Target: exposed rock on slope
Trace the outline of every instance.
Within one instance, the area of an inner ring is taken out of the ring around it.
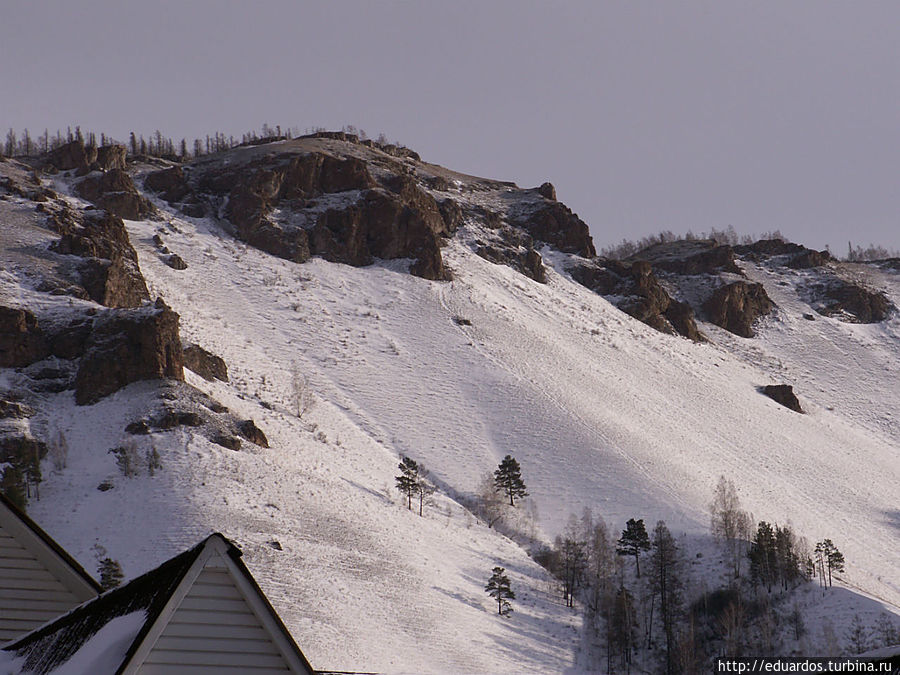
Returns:
[[[727,285],[719,287],[704,303],[703,308],[711,322],[737,335],[744,337],[754,337],[753,326],[756,319],[769,313],[775,305],[766,293],[762,284],[738,281]]]
[[[155,210],[150,202],[138,192],[130,176],[122,169],[116,168],[102,173],[90,174],[75,185],[75,191],[77,195],[87,200],[119,217],[134,220],[144,218],[153,214]]]
[[[659,331],[671,334],[679,334],[699,342],[704,339],[696,325],[692,308],[685,303],[674,300],[660,284],[653,272],[651,264],[645,261],[637,261],[630,263],[596,258],[588,264],[583,264],[569,270],[574,280],[601,295],[617,297],[616,305],[625,312]]]
[[[768,385],[763,388],[763,393],[781,405],[786,407],[796,412],[802,413],[803,412],[798,399],[794,393],[791,385]]]
[[[76,214],[70,211],[65,211],[50,217],[49,224],[63,236],[52,247],[59,254],[80,256],[85,259],[79,266],[81,283],[89,297],[100,304],[110,307],[136,307],[149,298],[146,284],[138,266],[136,253],[132,247],[122,220],[118,217],[103,211],[87,211]]]
[[[92,403],[135,381],[150,379],[170,379],[183,380],[183,359],[181,343],[178,331],[179,316],[160,301],[155,306],[129,311],[111,310],[97,318],[86,347],[86,352],[80,363],[75,383],[76,402],[80,405]]]
[[[208,381],[219,380],[228,382],[227,366],[224,360],[220,357],[195,344],[184,345],[183,352],[184,366]]]
[[[0,307],[0,367],[22,367],[44,358],[49,354],[49,347],[46,337],[40,327],[34,314],[27,310],[18,308]]]

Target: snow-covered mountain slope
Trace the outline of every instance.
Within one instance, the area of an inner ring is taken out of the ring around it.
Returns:
[[[156,446],[163,466],[154,476],[122,477],[109,450],[123,443],[125,426],[141,417],[161,393],[155,383],[136,383],[91,406],[76,406],[70,391],[47,395],[48,405],[30,422],[36,431],[63,429],[71,446],[67,468],[48,474],[30,514],[89,568],[98,542],[133,576],[218,529],[242,547],[248,564],[315,668],[395,672],[561,672],[573,666],[580,621],[552,595],[546,574],[516,545],[475,519],[451,497],[470,495],[506,453],[516,456],[537,509],[539,534],[552,538],[570,515],[589,506],[617,532],[629,517],[666,521],[672,531],[698,537],[709,532],[708,505],[720,474],[732,479],[755,519],[791,524],[812,542],[831,537],[849,562],[840,582],[896,611],[900,603],[900,514],[896,496],[900,473],[897,370],[900,366],[900,318],[863,326],[818,316],[811,321],[799,291],[804,273],[742,263],[748,278],[762,282],[779,307],[748,340],[703,323],[709,344],[656,333],[571,279],[566,271],[572,257],[543,247],[547,284],[474,254],[472,242],[488,235],[481,223],[468,217],[440,253],[454,280],[433,281],[409,275],[403,258],[358,268],[314,258],[299,265],[237,242],[214,219],[184,217],[157,200],[162,220],[125,221],[152,297],[161,296],[181,317],[181,336],[224,357],[231,382],[208,382],[187,372],[187,382],[265,430],[270,448],[225,449],[188,427],[136,438],[140,452]],[[401,453],[423,463],[442,490],[422,518],[408,511],[393,485]],[[517,596],[511,619],[499,618],[483,590],[492,566],[509,569]],[[290,412],[293,369],[305,374],[318,403],[300,420]],[[21,272],[10,268],[2,277],[2,295],[23,305],[40,300]],[[758,388],[781,381],[794,385],[807,414],[796,414],[762,395]],[[897,304],[900,299],[899,277],[881,272],[875,280]],[[165,264],[154,235],[188,264],[182,271]],[[488,206],[503,202],[505,187],[465,197]],[[183,385],[172,386],[169,396],[178,399]]]

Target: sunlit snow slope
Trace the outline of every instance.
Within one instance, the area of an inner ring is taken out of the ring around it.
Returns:
[[[232,382],[211,384],[189,374],[188,381],[265,429],[271,449],[233,452],[183,430],[150,439],[163,450],[164,471],[98,493],[96,484],[116,471],[107,449],[115,446],[153,388],[138,383],[89,408],[75,408],[70,392],[58,395],[60,418],[73,446],[69,469],[49,478],[31,513],[80,558],[89,562],[97,539],[134,574],[218,529],[242,546],[247,560],[314,667],[396,672],[560,672],[572,664],[578,621],[550,595],[542,572],[517,546],[476,522],[452,500],[440,496],[423,519],[405,509],[393,485],[399,454],[424,462],[440,486],[454,493],[470,494],[506,453],[518,458],[545,535],[559,533],[569,514],[590,506],[617,531],[628,518],[663,519],[675,533],[706,533],[711,493],[720,474],[733,480],[754,518],[790,524],[812,541],[831,537],[849,561],[843,582],[889,604],[900,605],[899,422],[900,319],[864,326],[823,318],[805,320],[791,277],[745,265],[749,277],[762,280],[779,307],[750,340],[703,325],[712,343],[700,344],[654,332],[567,277],[562,256],[545,249],[549,283],[542,285],[472,254],[463,233],[442,251],[455,280],[435,283],[407,274],[404,260],[356,268],[315,259],[298,266],[237,243],[211,221],[166,215],[166,221],[126,222],[149,286],[181,315],[181,334],[225,358]],[[509,568],[521,591],[511,620],[497,618],[482,588],[495,563]],[[306,374],[319,403],[301,422],[288,413],[292,367]],[[759,386],[781,382],[793,383],[807,414],[790,412],[759,393]],[[181,272],[163,265],[151,240],[157,232],[189,266]],[[900,296],[894,276],[877,279],[897,302]]]

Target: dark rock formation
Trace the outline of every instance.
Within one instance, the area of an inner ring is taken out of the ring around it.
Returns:
[[[573,253],[586,257],[594,257],[596,253],[587,225],[565,205],[559,202],[549,202],[524,217],[511,218],[510,223],[522,227],[535,239],[551,245],[564,252]]]
[[[214,443],[231,450],[237,451],[240,450],[242,444],[239,438],[225,434],[219,434],[209,439]]]
[[[766,385],[763,389],[763,393],[778,403],[794,411],[801,413],[803,412],[798,399],[793,391],[792,386],[783,384],[781,385]]]
[[[613,260],[595,259],[592,264],[579,266],[569,270],[575,280],[600,295],[625,296],[616,304],[623,311],[661,332],[672,334],[676,333],[695,341],[704,340],[696,325],[692,308],[687,304],[674,300],[661,285],[653,273],[651,264],[645,261],[629,263]]]
[[[83,214],[80,226],[75,220],[67,221],[57,219],[54,226],[64,236],[52,247],[57,253],[86,257],[80,268],[82,285],[91,299],[107,307],[136,307],[149,297],[146,285],[137,263],[137,256],[130,242],[127,231],[121,218],[103,211],[88,211]]]
[[[517,270],[526,276],[540,283],[546,283],[546,273],[541,256],[533,247],[525,247],[524,249],[504,247],[499,247],[491,245],[481,245],[475,251],[477,255],[495,264],[504,264]]]
[[[79,317],[72,320],[66,325],[54,331],[49,331],[48,339],[51,353],[60,358],[69,360],[77,358],[84,354],[93,323],[90,318]]]
[[[784,255],[795,255],[801,253],[807,249],[801,245],[779,239],[768,239],[766,240],[760,240],[751,244],[743,244],[734,246],[734,251],[739,255],[753,255],[766,257]]]
[[[447,278],[440,252],[440,238],[451,234],[435,200],[417,187],[409,176],[401,176],[392,182],[390,191],[378,188],[364,191],[356,203],[344,209],[330,209],[321,214],[309,234],[309,250],[327,260],[359,266],[370,264],[374,257],[389,259],[400,258],[414,258],[410,271],[415,275],[434,280]]]
[[[557,194],[554,186],[549,182],[545,182],[535,190],[547,200],[553,201],[557,201]]]
[[[91,168],[106,171],[114,169],[124,171],[126,167],[126,147],[123,145],[107,145],[97,148],[96,160],[92,163]]]
[[[144,186],[149,190],[160,194],[163,199],[170,203],[183,202],[192,191],[186,179],[183,169],[179,165],[171,168],[149,173],[144,180]]]
[[[138,380],[170,378],[183,381],[183,356],[178,330],[179,316],[160,301],[155,306],[134,310],[112,310],[96,318],[85,356],[81,359],[75,382],[77,404],[82,405],[93,403],[127,385]]]
[[[48,449],[44,442],[22,435],[0,437],[0,464],[9,463],[19,467],[25,466],[31,463],[36,459],[41,460],[46,456]]]
[[[46,336],[39,325],[37,319],[34,314],[27,310],[0,306],[0,367],[23,367],[49,356],[50,350]]]
[[[203,418],[197,413],[192,411],[174,410],[167,409],[149,421],[151,426],[159,430],[170,430],[182,426],[197,427],[201,426],[204,422]]]
[[[202,377],[208,381],[212,381],[216,379],[228,382],[227,366],[222,358],[214,354],[195,344],[186,344],[183,349],[184,365],[193,372]]]
[[[809,249],[805,249],[790,259],[787,266],[794,269],[807,269],[816,267],[820,267],[835,259],[826,251],[817,251]]]
[[[756,319],[769,313],[775,305],[766,293],[763,284],[738,281],[717,288],[712,295],[703,303],[703,308],[711,322],[737,335],[744,337],[754,337],[752,326]]]
[[[181,257],[176,254],[171,254],[164,257],[163,260],[165,264],[173,269],[178,270],[183,270],[187,269],[187,265]]]
[[[252,419],[241,422],[238,426],[240,433],[244,438],[258,446],[268,448],[269,444],[266,436],[259,428]]]
[[[44,159],[44,165],[62,171],[75,169],[87,171],[92,163],[97,160],[97,148],[85,146],[83,141],[75,140],[49,152]]]
[[[650,261],[655,269],[680,275],[717,274],[723,271],[743,275],[735,262],[734,251],[731,246],[718,244],[712,240],[680,240],[680,241],[661,243],[640,251],[628,259]]]
[[[149,201],[139,194],[129,175],[123,169],[113,169],[108,171],[89,175],[75,185],[74,190],[77,195],[122,218],[133,220],[142,219],[155,213],[155,209]]]
[[[883,293],[870,290],[852,283],[842,281],[841,283],[828,286],[825,290],[825,296],[829,302],[826,307],[817,310],[821,315],[847,318],[849,316],[852,322],[863,323],[876,323],[885,320],[895,308]]]
[[[442,200],[439,205],[440,213],[445,223],[446,231],[450,234],[455,233],[463,219],[463,213],[461,208],[457,202],[450,198]]]

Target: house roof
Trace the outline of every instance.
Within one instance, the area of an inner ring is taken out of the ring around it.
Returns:
[[[0,527],[7,524],[7,529],[17,521],[22,526],[21,531],[29,533],[33,541],[38,542],[85,584],[97,594],[103,591],[100,584],[64,549],[29,517],[4,495],[0,492]]]
[[[292,652],[290,656],[312,673],[311,667],[246,567],[240,559],[241,551],[221,534],[215,533],[199,544],[128,583],[83,604],[56,620],[3,647],[4,651],[14,654],[23,664],[22,671],[40,675],[47,675],[77,654],[97,633],[116,619],[142,611],[145,615],[137,633],[131,641],[115,672],[123,673],[140,650],[146,651],[147,647],[143,643],[165,610],[170,612],[170,601],[202,553],[211,545],[225,551],[237,570],[248,583],[269,614],[269,619],[281,634],[277,638]]]

